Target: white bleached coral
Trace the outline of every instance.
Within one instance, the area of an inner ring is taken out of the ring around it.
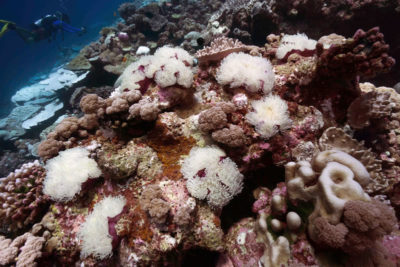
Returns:
[[[290,200],[315,201],[315,207],[314,212],[309,216],[309,221],[321,216],[328,220],[331,224],[336,224],[340,221],[345,203],[350,200],[357,200],[370,201],[369,195],[365,193],[361,184],[365,186],[368,184],[369,176],[365,168],[358,160],[343,152],[333,150],[330,150],[319,153],[311,162],[305,161],[301,161],[297,163],[291,162],[286,165],[286,183]]]
[[[247,121],[251,124],[255,126],[256,131],[264,138],[269,138],[281,131],[287,130],[291,127],[292,123],[288,113],[288,107],[285,101],[278,96],[272,95],[273,96],[268,96],[263,99],[259,100],[252,101],[251,104],[254,110],[253,112],[249,112],[246,116]]]
[[[109,232],[108,218],[112,218],[121,213],[126,203],[125,197],[118,196],[120,197],[106,197],[95,205],[93,211],[86,217],[85,221],[81,226],[78,233],[78,238],[82,241],[81,246],[81,256],[86,257],[92,254],[95,258],[102,259],[109,257],[112,253],[112,238]]]
[[[222,150],[217,147],[196,147],[191,150],[189,155],[184,161],[181,168],[181,172],[187,180],[187,189],[192,196],[199,199],[206,199],[211,206],[218,207],[223,207],[236,195],[241,192],[243,185],[243,176],[239,171],[236,164],[229,158],[226,155]]]
[[[224,85],[228,85],[232,88],[243,86],[250,92],[257,92],[261,91],[265,94],[271,92],[274,84],[275,77],[272,65],[268,59],[249,55],[244,53],[232,53],[223,60],[219,69],[218,70],[216,78],[219,84]]]
[[[101,172],[95,160],[89,158],[89,151],[83,148],[77,147],[60,152],[58,156],[49,160],[46,164],[47,175],[44,182],[44,186],[43,190],[44,194],[49,195],[53,200],[60,201],[67,201],[72,199],[76,194],[80,192],[82,184],[90,178],[96,178],[100,176]]]

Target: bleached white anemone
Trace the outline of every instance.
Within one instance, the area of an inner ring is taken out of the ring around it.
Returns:
[[[58,156],[47,161],[46,166],[47,174],[44,183],[43,192],[54,200],[59,201],[67,201],[73,199],[76,194],[80,192],[83,183],[87,181],[90,178],[96,178],[100,176],[101,172],[95,160],[89,158],[89,152],[85,148],[77,147],[60,152]]]
[[[181,172],[187,180],[186,186],[190,194],[194,197],[200,199],[206,199],[210,205],[220,208],[224,206],[236,195],[241,192],[243,185],[243,176],[239,171],[236,164],[231,159],[227,157],[224,151],[217,147],[214,146],[204,147],[205,148],[196,147],[191,150],[189,155],[184,161],[181,168]]]
[[[88,215],[86,216],[85,221],[81,226],[78,233],[78,238],[82,241],[81,246],[81,256],[84,258],[90,255],[94,256],[95,258],[102,259],[109,257],[112,253],[112,238],[109,232],[109,225],[108,218],[112,218],[121,213],[126,203],[126,199],[121,196],[116,197],[107,197],[95,204],[93,211]]]
[[[274,84],[275,76],[272,65],[268,59],[261,57],[253,56],[242,53],[232,53],[223,60],[219,69],[218,70],[216,78],[219,84],[228,85],[232,88],[243,86],[247,91],[256,93],[260,91],[265,94],[269,93],[272,89]]]
[[[276,134],[280,131],[283,131],[291,128],[292,122],[290,118],[289,119],[288,107],[285,101],[280,98],[281,97],[274,95],[270,95],[272,96],[267,96],[263,99],[259,100],[255,100],[251,102],[251,106],[255,110],[246,114],[246,118],[249,123],[255,126],[255,131],[265,138],[269,138]]]
[[[298,33],[294,35],[284,35],[278,48],[276,54],[277,59],[281,59],[285,57],[287,53],[293,50],[303,51],[306,50],[314,50],[316,47],[317,41],[310,39],[303,33]]]

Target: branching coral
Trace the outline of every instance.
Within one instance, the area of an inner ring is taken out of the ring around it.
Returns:
[[[44,168],[40,166],[39,161],[25,164],[14,172],[9,174],[7,177],[0,179],[0,216],[2,219],[0,223],[1,228],[7,233],[16,231],[25,227],[35,222],[39,218],[46,207],[49,199],[42,193],[43,183],[45,172]]]
[[[394,237],[397,220],[389,206],[400,207],[396,190],[400,175],[400,97],[393,89],[358,83],[363,79],[388,70],[393,64],[382,35],[376,28],[366,32],[359,31],[351,38],[335,35],[323,36],[317,43],[303,35],[269,35],[265,47],[245,45],[236,40],[224,37],[213,40],[211,46],[199,51],[196,59],[188,52],[207,44],[217,35],[237,36],[244,42],[259,44],[265,40],[265,34],[283,28],[290,34],[301,30],[315,37],[321,29],[293,28],[289,24],[274,26],[282,21],[279,12],[284,12],[294,21],[302,21],[301,14],[310,14],[301,9],[316,2],[315,10],[323,11],[322,0],[291,1],[293,8],[285,11],[277,0],[228,1],[219,21],[211,21],[207,27],[194,18],[204,17],[221,5],[220,1],[173,1],[172,4],[162,2],[137,9],[131,4],[122,5],[120,11],[125,21],[101,31],[100,41],[85,48],[74,63],[83,61],[83,67],[92,66],[86,79],[79,83],[80,88],[66,87],[63,96],[75,90],[69,104],[64,100],[69,117],[48,127],[40,136],[48,138],[39,145],[39,153],[46,162],[47,172],[37,164],[27,172],[19,171],[0,181],[0,229],[9,239],[25,231],[39,238],[29,244],[27,237],[16,246],[0,236],[0,261],[15,264],[23,256],[22,242],[34,247],[29,265],[40,264],[93,266],[98,265],[151,266],[181,265],[206,250],[223,255],[219,264],[245,265],[292,266],[328,265],[319,255],[333,251],[346,258],[351,265],[357,255],[373,255],[363,262],[382,263],[386,254],[381,252],[383,241]],[[34,140],[18,140],[15,145],[21,155],[35,150]],[[123,72],[114,87],[97,87],[109,82]],[[249,215],[251,189],[255,187],[252,210],[258,217]],[[288,162],[283,183],[281,166]],[[31,105],[41,105],[42,99],[34,99]],[[148,50],[141,54],[138,48],[145,45]],[[12,121],[0,119],[0,127]],[[169,42],[182,48],[162,46]],[[29,131],[25,138],[37,137]],[[34,225],[46,211],[43,221]],[[55,200],[48,209],[49,198]],[[181,11],[194,16],[182,16]],[[111,258],[114,249],[119,251]]]
[[[379,73],[388,71],[395,63],[394,59],[387,54],[389,47],[384,41],[383,36],[378,27],[375,27],[366,32],[362,30],[358,30],[351,39],[339,45],[332,45],[327,49],[323,49],[323,43],[318,43],[316,48],[318,57],[318,70],[321,74],[331,76],[333,72],[336,75],[360,75],[364,77],[373,77]]]
[[[28,232],[23,235],[19,236],[13,240],[9,239],[5,239],[3,236],[0,236],[0,264],[4,266],[7,265],[16,264],[15,266],[21,267],[26,266],[38,266],[36,260],[42,258],[42,251],[44,246],[45,240],[43,237],[37,237]]]

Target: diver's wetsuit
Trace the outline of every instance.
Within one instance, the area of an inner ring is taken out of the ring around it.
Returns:
[[[34,40],[34,41],[38,41],[52,38],[55,39],[56,33],[60,30],[72,33],[80,33],[84,30],[82,29],[76,28],[70,25],[55,15],[48,15],[44,17],[35,22],[32,26],[33,27],[32,32]]]
[[[69,20],[68,16],[60,12],[55,15],[47,15],[33,23],[31,26],[31,30],[29,30],[16,26],[15,23],[7,21],[0,21],[7,24],[2,28],[2,34],[8,30],[15,30],[20,37],[26,42],[30,43],[33,42],[37,42],[46,39],[50,41],[56,38],[57,31],[75,33],[81,34],[85,32],[84,28],[79,29],[68,24]]]

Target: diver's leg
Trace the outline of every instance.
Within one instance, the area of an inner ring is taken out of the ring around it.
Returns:
[[[23,28],[17,27],[15,27],[15,30],[18,35],[27,43],[33,43],[35,40],[35,36],[32,32],[27,30]]]

